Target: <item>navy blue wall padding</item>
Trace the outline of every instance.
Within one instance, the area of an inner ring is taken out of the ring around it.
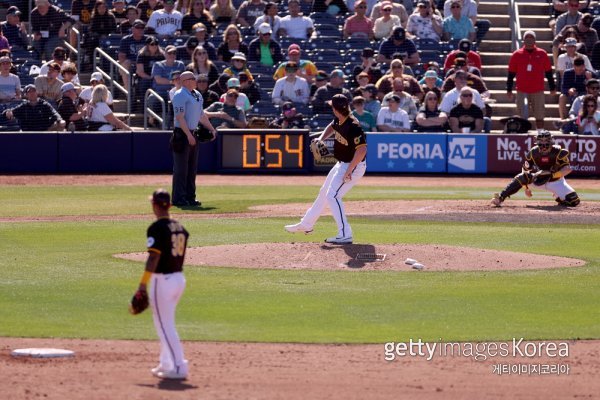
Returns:
[[[101,173],[122,172],[131,171],[132,165],[132,134],[129,132],[100,132],[96,133],[82,133],[78,134],[64,133],[59,134],[58,144],[59,160],[59,172],[64,173],[79,173],[83,172],[90,173]]]
[[[217,170],[217,140],[206,143],[200,144],[198,166],[198,172],[212,172]]]
[[[169,147],[169,140],[172,133],[146,131],[144,132],[134,132],[132,136],[133,141],[132,164],[133,172],[172,172],[173,160],[172,153]]]
[[[58,166],[58,137],[57,133],[29,133],[16,132],[12,133],[0,133],[0,171],[3,173],[56,173]]]

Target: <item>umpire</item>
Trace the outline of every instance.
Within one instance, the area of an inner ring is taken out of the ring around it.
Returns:
[[[216,131],[203,110],[203,97],[196,89],[196,78],[192,72],[187,71],[180,74],[181,89],[176,91],[172,101],[174,113],[174,129],[171,144],[174,159],[172,188],[173,206],[201,206],[200,202],[196,200],[196,186],[195,182],[198,162],[198,147],[194,132],[200,123],[211,132],[214,141],[216,137]]]

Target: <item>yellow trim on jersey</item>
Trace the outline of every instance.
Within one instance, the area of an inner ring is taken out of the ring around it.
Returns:
[[[346,116],[343,120],[339,120],[339,124],[337,124],[341,126],[344,122],[345,124],[346,120],[352,115],[350,112],[350,114]]]
[[[360,144],[355,147],[355,149],[359,149],[358,148],[368,145],[365,143],[364,144]]]
[[[148,252],[154,252],[160,255],[161,253],[161,251],[157,249],[153,248],[148,248]]]

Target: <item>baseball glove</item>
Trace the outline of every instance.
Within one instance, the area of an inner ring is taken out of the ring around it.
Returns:
[[[134,295],[131,300],[129,307],[129,312],[134,315],[140,314],[141,313],[148,308],[149,304],[149,300],[148,296],[147,291],[143,290],[138,290]]]
[[[547,183],[552,177],[552,172],[547,170],[542,170],[538,171],[532,175],[534,185],[539,186],[541,186]]]
[[[201,125],[199,125],[193,132],[193,134],[196,139],[198,143],[205,143],[213,140],[214,139],[213,135],[208,129]]]
[[[330,155],[330,153],[326,145],[323,141],[319,140],[315,140],[310,143],[310,149],[313,155],[315,161],[320,161],[322,158]]]

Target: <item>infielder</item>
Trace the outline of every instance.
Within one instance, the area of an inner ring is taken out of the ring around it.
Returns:
[[[316,199],[299,223],[285,226],[286,230],[291,233],[301,232],[311,233],[326,204],[329,205],[338,228],[337,236],[326,238],[325,242],[336,244],[349,244],[353,242],[352,231],[345,214],[342,198],[362,177],[366,170],[366,156],[367,150],[365,134],[358,121],[352,116],[349,106],[349,101],[347,97],[341,94],[336,94],[329,103],[333,107],[334,120],[325,129],[316,141],[318,143],[334,135],[334,157],[338,160],[329,173]]]
[[[157,367],[151,370],[153,375],[163,379],[186,379],[188,374],[188,361],[184,359],[183,349],[175,325],[175,316],[176,308],[185,288],[186,282],[182,270],[189,234],[179,222],[169,217],[169,210],[171,203],[170,194],[162,189],[157,189],[152,195],[151,200],[153,211],[157,219],[147,230],[147,240],[148,256],[144,273],[138,291],[145,292],[149,281],[153,284],[149,295],[155,328],[160,340],[160,361]]]
[[[523,164],[522,172],[516,176],[512,180],[501,193],[495,193],[491,201],[491,204],[499,208],[506,198],[516,193],[524,186],[526,195],[531,198],[532,194],[528,185],[532,184],[552,193],[558,205],[573,207],[577,206],[580,202],[578,195],[570,185],[566,182],[565,177],[572,172],[569,162],[569,151],[554,144],[551,133],[546,130],[539,130],[536,138],[536,146],[530,149]]]

